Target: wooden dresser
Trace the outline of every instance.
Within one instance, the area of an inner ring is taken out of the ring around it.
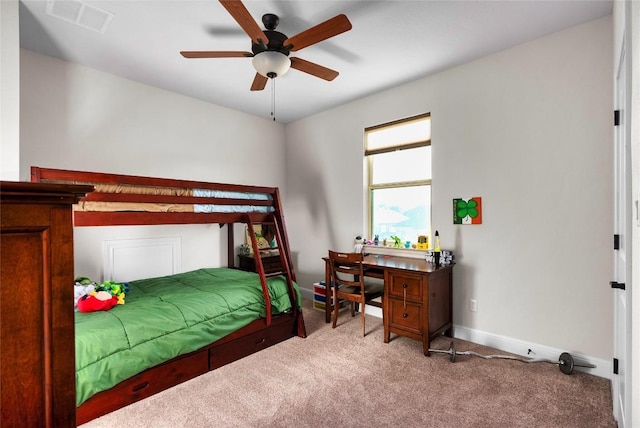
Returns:
[[[93,190],[93,186],[63,185],[2,181],[0,185],[1,225],[0,254],[0,402],[1,412],[0,427],[75,427],[75,351],[73,293],[74,275],[72,205],[81,197]]]

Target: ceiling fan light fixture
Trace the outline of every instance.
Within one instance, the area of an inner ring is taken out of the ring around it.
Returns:
[[[257,72],[264,77],[273,78],[277,76],[283,76],[289,69],[291,65],[291,61],[287,55],[277,51],[264,51],[255,55],[252,60],[253,66]]]

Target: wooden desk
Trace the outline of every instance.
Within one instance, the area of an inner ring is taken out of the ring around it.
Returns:
[[[452,277],[453,265],[441,266],[437,270],[433,264],[422,259],[382,255],[368,255],[364,257],[365,276],[384,279],[383,319],[384,327],[384,342],[389,343],[391,332],[423,342],[423,354],[429,356],[429,341],[442,334],[452,337]],[[325,309],[325,321],[330,323],[332,310],[330,295],[330,287],[325,287],[326,304]],[[325,283],[329,284],[329,261],[325,257]]]

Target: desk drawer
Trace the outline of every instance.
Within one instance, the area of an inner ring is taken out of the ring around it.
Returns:
[[[389,294],[399,298],[417,301],[422,302],[423,285],[422,287],[423,279],[422,275],[414,275],[395,272],[391,272],[388,274]]]
[[[421,336],[423,330],[422,315],[422,305],[417,303],[405,302],[395,299],[390,299],[389,304],[390,313],[389,314],[390,319],[389,321],[392,328],[399,328]]]

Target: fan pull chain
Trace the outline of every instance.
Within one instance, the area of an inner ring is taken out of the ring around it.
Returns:
[[[273,121],[276,121],[275,112],[275,78],[271,78],[270,81],[271,79],[272,96],[271,109],[271,115],[273,119]]]

